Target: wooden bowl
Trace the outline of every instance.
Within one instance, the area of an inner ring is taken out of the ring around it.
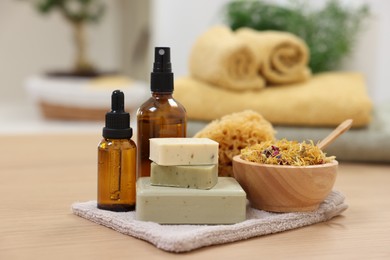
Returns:
[[[247,193],[247,197],[253,207],[258,209],[275,212],[285,212],[312,211],[317,209],[319,205],[331,192],[336,179],[338,165],[337,161],[319,165],[305,166],[292,166],[272,165],[249,162],[242,159],[239,154],[233,158],[233,172],[236,179]]]

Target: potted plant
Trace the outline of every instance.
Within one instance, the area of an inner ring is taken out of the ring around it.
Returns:
[[[47,14],[58,11],[73,30],[73,41],[75,50],[74,65],[69,71],[51,71],[42,75],[36,75],[29,78],[26,82],[26,88],[32,98],[39,107],[43,115],[46,119],[85,120],[103,120],[105,113],[109,110],[111,92],[116,88],[120,88],[128,96],[126,110],[131,111],[136,109],[140,104],[140,102],[148,97],[148,92],[143,82],[133,81],[127,77],[114,72],[103,72],[98,70],[88,57],[87,42],[85,28],[88,24],[95,23],[101,20],[105,12],[105,6],[102,0],[30,0],[34,2],[34,7],[42,14]]]
[[[85,30],[86,25],[92,23],[96,23],[101,20],[105,12],[105,5],[99,0],[39,0],[34,2],[35,7],[41,14],[47,14],[55,11],[59,12],[72,29],[73,33],[73,40],[75,51],[74,65],[71,71],[67,72],[50,72],[49,75],[54,76],[66,76],[89,77],[93,77],[98,75],[98,72],[95,66],[88,57],[88,48]]]

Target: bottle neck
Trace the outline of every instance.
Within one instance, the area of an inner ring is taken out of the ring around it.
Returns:
[[[172,93],[174,92],[152,92],[152,97],[157,98],[172,98]]]
[[[106,142],[115,143],[119,143],[128,142],[132,139],[130,138],[109,138],[103,137]]]

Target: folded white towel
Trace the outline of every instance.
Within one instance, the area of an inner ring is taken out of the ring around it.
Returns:
[[[321,222],[326,221],[342,213],[348,206],[344,203],[345,197],[337,191],[333,191],[320,206],[317,210],[312,212],[282,213],[272,213],[247,207],[247,218],[245,221],[231,225],[162,225],[152,222],[135,221],[135,212],[114,212],[97,209],[96,201],[74,203],[72,206],[73,213],[84,218],[113,229],[121,233],[145,240],[153,244],[158,248],[168,251],[175,252],[183,252],[207,246],[232,242],[293,229]]]

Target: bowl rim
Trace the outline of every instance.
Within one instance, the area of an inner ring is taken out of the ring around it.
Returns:
[[[233,163],[236,162],[249,165],[262,167],[271,168],[291,169],[299,169],[316,168],[320,168],[336,166],[339,164],[337,160],[334,160],[330,162],[323,164],[312,165],[304,166],[283,165],[265,164],[247,161],[243,159],[240,156],[242,155],[237,155],[233,157]]]

